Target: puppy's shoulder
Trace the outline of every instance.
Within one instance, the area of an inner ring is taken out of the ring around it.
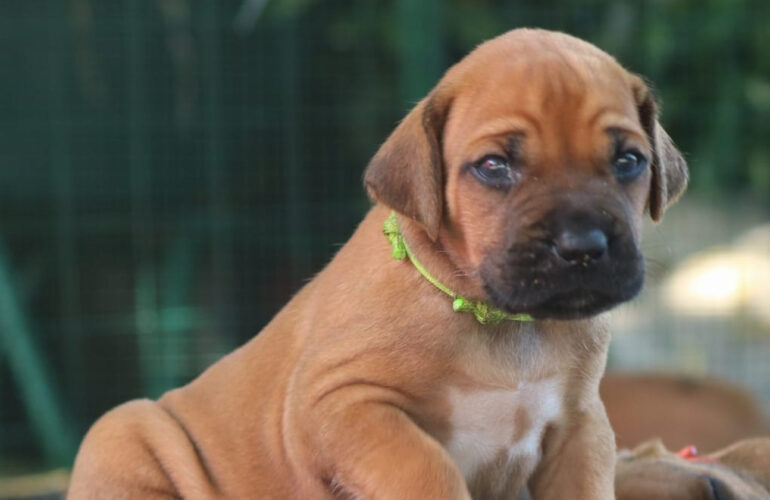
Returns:
[[[152,445],[153,438],[145,433],[147,429],[164,420],[162,409],[153,401],[142,399],[126,403],[111,410],[95,422],[88,432],[81,445],[74,467],[68,494],[68,498],[106,498],[102,495],[117,495],[110,498],[139,498],[144,490],[147,498],[152,498],[152,492],[173,492],[174,488],[157,459],[153,457]]]

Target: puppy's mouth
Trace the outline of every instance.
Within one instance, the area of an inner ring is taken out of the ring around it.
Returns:
[[[530,307],[530,313],[533,317],[540,318],[571,319],[578,319],[595,315],[612,308],[622,301],[603,293],[588,289],[579,288],[569,292],[555,295],[551,298],[540,304]]]
[[[526,313],[538,319],[581,319],[599,314],[635,297],[642,288],[644,280],[644,260],[634,244],[621,245],[604,258],[586,265],[578,265],[559,262],[546,247],[538,248],[535,244],[507,251],[508,257],[501,264],[493,258],[486,258],[481,268],[481,277],[491,303],[497,307],[510,313]]]

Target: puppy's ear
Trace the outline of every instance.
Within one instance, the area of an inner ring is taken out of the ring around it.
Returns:
[[[438,234],[443,212],[443,163],[441,147],[441,137],[448,112],[449,100],[443,93],[434,90],[429,96],[420,101],[395,129],[370,162],[364,174],[364,184],[370,197],[415,220],[423,227],[431,239],[435,240]]]
[[[647,135],[653,150],[653,156],[651,165],[652,177],[648,200],[648,204],[651,217],[654,221],[659,221],[668,206],[677,200],[684,191],[687,185],[689,177],[688,167],[682,155],[675,146],[672,140],[662,127],[658,121],[658,107],[652,92],[641,78],[634,76],[633,87],[641,123]]]

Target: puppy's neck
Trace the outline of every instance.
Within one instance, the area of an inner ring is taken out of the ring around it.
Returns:
[[[476,271],[462,268],[455,262],[443,243],[442,234],[434,242],[419,224],[409,218],[399,215],[398,221],[401,232],[408,246],[417,259],[433,277],[459,295],[472,300],[487,301],[481,281]]]
[[[316,311],[315,318],[327,316],[335,318],[335,322],[357,321],[361,318],[356,309],[350,309],[350,317],[341,318],[341,311],[349,310],[341,305],[352,293],[357,297],[359,304],[369,312],[365,318],[367,324],[381,323],[383,328],[396,329],[427,335],[441,331],[443,336],[457,333],[466,338],[476,336],[492,339],[501,336],[510,336],[526,325],[533,333],[538,330],[537,322],[503,321],[496,324],[481,324],[472,313],[453,311],[453,298],[434,286],[408,259],[400,260],[394,258],[391,244],[383,233],[383,224],[390,214],[390,209],[378,203],[372,208],[348,242],[343,246],[329,265],[307,286],[307,290],[298,301],[319,287],[326,289],[322,303],[330,312]],[[418,224],[400,216],[398,222],[401,234],[415,257],[433,277],[454,292],[470,300],[486,300],[481,287],[473,281],[477,278],[464,272],[454,264],[439,242],[433,242]]]

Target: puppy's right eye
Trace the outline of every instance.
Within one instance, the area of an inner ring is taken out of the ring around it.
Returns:
[[[479,180],[486,185],[496,188],[508,188],[515,182],[514,174],[507,159],[496,155],[487,155],[473,165],[472,171]]]

